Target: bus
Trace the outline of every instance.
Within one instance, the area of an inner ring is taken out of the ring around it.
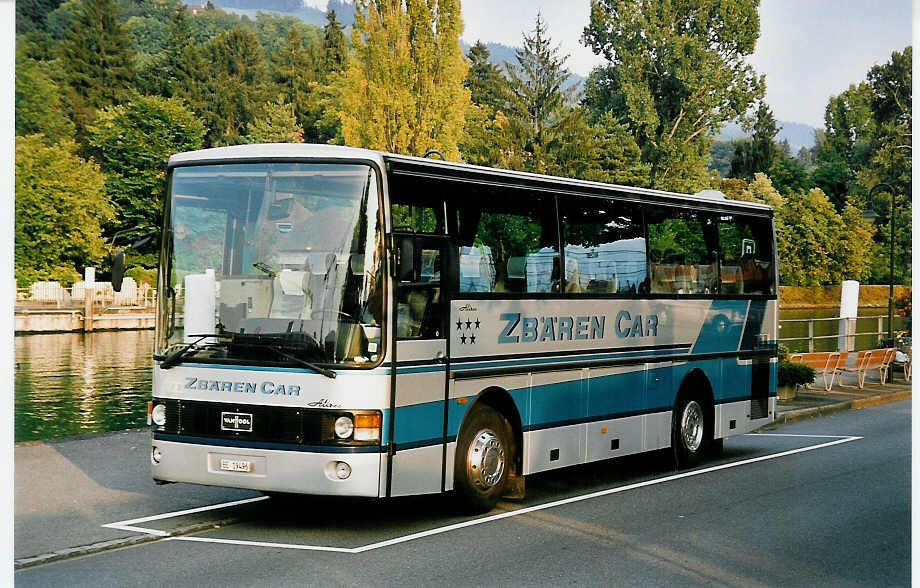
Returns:
[[[714,190],[691,195],[555,177],[339,146],[267,144],[223,147],[176,154],[169,159],[162,231],[152,397],[147,416],[152,428],[152,476],[158,483],[181,482],[252,489],[266,492],[382,498],[452,491],[472,509],[488,510],[502,497],[523,496],[526,475],[670,447],[680,467],[691,467],[720,450],[723,439],[770,424],[775,412],[777,316],[777,264],[772,209],[762,204],[730,200]]]

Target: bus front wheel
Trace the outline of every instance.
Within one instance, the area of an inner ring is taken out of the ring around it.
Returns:
[[[691,397],[685,397],[680,399],[675,407],[672,423],[672,443],[678,468],[684,468],[696,466],[708,450],[713,438],[712,431],[713,425],[705,407],[698,399]]]
[[[510,425],[501,414],[485,405],[480,405],[473,408],[458,438],[455,462],[455,488],[464,505],[473,511],[480,512],[491,510],[503,494],[513,460]]]

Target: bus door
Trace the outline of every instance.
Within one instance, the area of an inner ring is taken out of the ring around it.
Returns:
[[[391,408],[392,419],[388,495],[393,496],[438,492],[443,489],[447,387],[447,377],[449,366],[447,340],[449,313],[448,293],[454,289],[458,268],[456,251],[446,236],[393,233],[393,244],[396,257],[393,314],[395,320],[392,373]]]

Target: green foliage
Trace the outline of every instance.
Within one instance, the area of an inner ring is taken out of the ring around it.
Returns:
[[[327,23],[323,29],[323,58],[324,72],[328,73],[341,71],[345,67],[348,56],[348,50],[346,38],[343,31],[343,26],[337,19],[336,11],[331,9],[327,14]]]
[[[463,118],[469,103],[469,91],[462,86],[467,66],[460,52],[459,37],[462,27],[459,2],[455,0],[385,0],[378,2],[361,0],[356,3],[355,23],[352,33],[353,57],[344,73],[333,75],[332,82],[338,93],[338,110],[345,142],[351,145],[422,156],[428,149],[436,149],[451,160],[460,157],[457,145],[463,126]]]
[[[668,2],[648,2],[640,0],[592,0],[589,25],[584,30],[583,41],[597,54],[606,58],[609,63],[594,70],[587,83],[585,100],[594,113],[609,111],[618,119],[626,123],[642,151],[644,162],[651,165],[651,184],[657,188],[694,192],[707,186],[709,180],[705,165],[709,152],[710,136],[716,134],[723,124],[744,114],[756,99],[763,97],[764,81],[744,59],[753,52],[759,33],[758,0],[732,0],[714,3],[691,0],[672,0]]]
[[[469,68],[464,86],[470,90],[470,96],[472,103],[478,106],[485,105],[497,110],[507,106],[509,89],[507,80],[502,74],[500,69],[489,61],[490,53],[485,44],[478,40],[469,50],[466,57],[469,62]]]
[[[65,142],[49,146],[41,135],[17,137],[15,163],[15,275],[21,286],[43,277],[59,277],[67,280],[84,267],[99,262],[105,253],[105,243],[101,235],[101,224],[113,218],[113,211],[105,196],[103,175],[98,166],[77,156],[74,142]]]
[[[100,113],[94,125],[89,128],[89,149],[94,159],[100,163],[106,179],[105,189],[112,204],[116,206],[117,218],[108,228],[111,234],[124,229],[146,226],[155,227],[160,225],[161,199],[164,191],[166,163],[172,153],[201,148],[205,131],[202,124],[189,110],[180,99],[167,99],[159,97],[139,97],[126,104],[108,108]],[[152,243],[141,252],[154,253],[156,244]]]
[[[774,160],[779,155],[785,155],[784,151],[778,150],[774,142],[774,138],[778,132],[775,119],[771,110],[765,102],[761,101],[756,112],[752,138],[738,141],[731,162],[730,177],[751,180],[757,172],[765,173],[769,172]]]
[[[47,141],[52,144],[74,136],[74,126],[67,114],[67,109],[61,97],[61,88],[45,70],[49,64],[26,58],[18,62],[16,70],[15,107],[15,129],[17,137],[40,133],[44,134]]]
[[[262,113],[247,125],[247,140],[252,143],[303,143],[303,129],[299,127],[291,105],[285,102],[282,94],[276,102],[268,102],[263,105]]]
[[[74,20],[61,43],[61,53],[70,88],[74,94],[74,117],[79,131],[91,122],[96,110],[121,102],[130,95],[134,76],[133,52],[130,48],[130,39],[124,27],[118,20],[118,7],[114,0],[81,0],[75,7]]]
[[[721,141],[717,140],[713,142],[710,151],[710,161],[708,167],[711,170],[717,170],[720,177],[729,177],[731,168],[731,160],[737,147],[737,141]]]
[[[232,145],[246,142],[244,137],[247,127],[260,113],[269,96],[269,77],[262,50],[254,33],[247,28],[239,27],[219,32],[212,40],[199,47],[188,45],[180,56],[174,95],[184,99],[204,122],[208,130],[206,137],[206,146]]]
[[[16,35],[25,34],[37,30],[41,30],[45,27],[47,15],[54,10],[60,5],[61,0],[17,0],[15,4],[16,14]]]
[[[777,366],[777,386],[800,386],[813,383],[815,375],[815,370],[805,364],[790,362],[786,360],[780,360]]]
[[[148,269],[143,267],[135,266],[125,271],[125,277],[129,277],[135,280],[138,285],[145,284],[152,286],[156,286],[157,274],[157,269]]]
[[[805,193],[794,192],[781,196],[767,176],[757,173],[755,178],[737,199],[766,203],[773,207],[780,267],[780,283],[784,285],[807,286],[838,283],[846,279],[864,279],[868,272],[871,257],[871,230],[861,218],[858,210],[850,205],[839,214],[821,189],[813,189]],[[732,192],[725,192],[728,196],[735,197]]]

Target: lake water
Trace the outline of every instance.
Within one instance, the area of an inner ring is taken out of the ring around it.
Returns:
[[[15,441],[24,441],[141,427],[146,424],[146,404],[151,394],[151,375],[153,340],[153,330],[131,331],[26,335],[14,337],[15,357],[14,383]]]
[[[153,330],[133,331],[29,335],[15,337],[15,441],[25,441],[142,427],[146,424],[146,404],[151,394],[151,378]],[[819,318],[837,316],[837,309],[780,310],[780,319]],[[784,323],[779,337],[808,336],[807,323]],[[837,321],[815,321],[815,335],[836,334]],[[878,325],[877,319],[859,319],[856,332],[875,331]],[[857,337],[856,349],[876,347],[876,335]],[[836,338],[817,340],[815,347],[818,351],[836,349]],[[886,309],[861,308],[858,314],[870,316],[887,314]],[[807,342],[786,343],[792,351],[807,349]],[[895,328],[901,328],[904,319],[896,320]],[[883,327],[887,331],[887,318]]]

